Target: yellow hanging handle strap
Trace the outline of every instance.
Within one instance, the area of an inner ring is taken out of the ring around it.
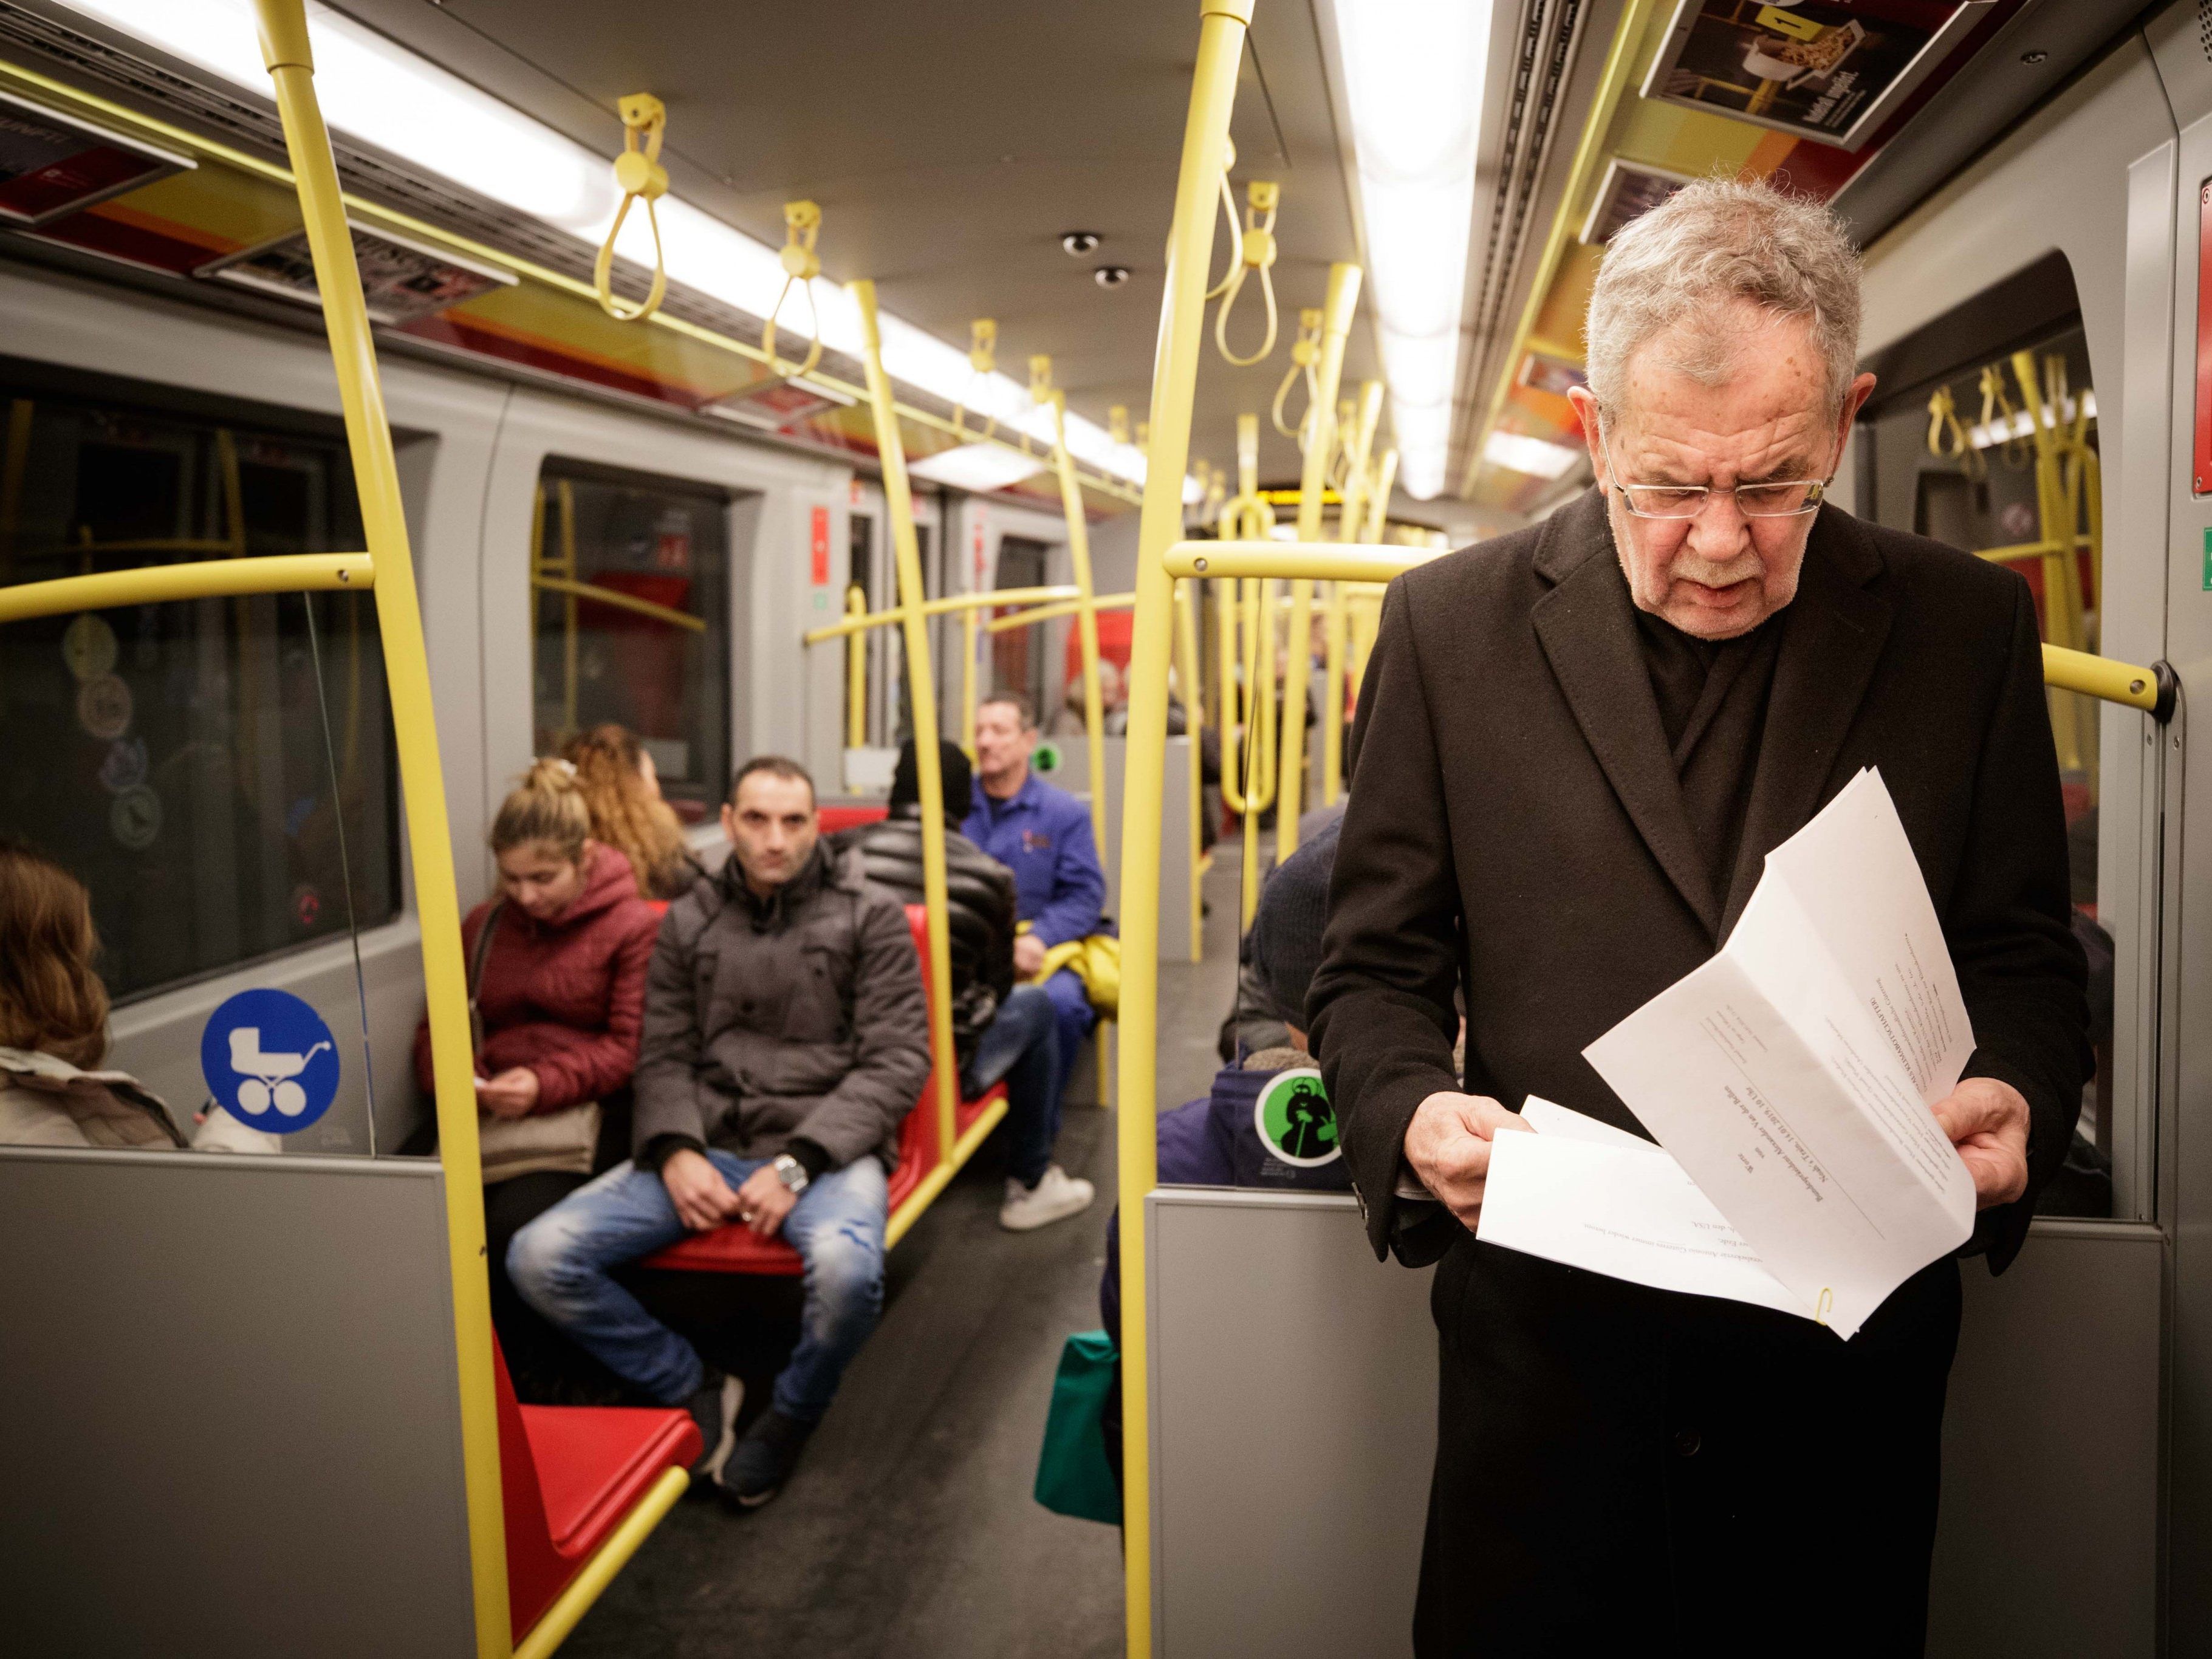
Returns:
[[[1324,314],[1320,308],[1304,308],[1300,313],[1298,336],[1291,349],[1291,363],[1275,393],[1271,408],[1271,420],[1276,430],[1284,436],[1298,440],[1312,415]],[[1308,402],[1307,408],[1296,427],[1285,423],[1285,414],[1288,395],[1302,374],[1304,380]]]
[[[1957,459],[1968,477],[1979,477],[1985,470],[1979,451],[1974,448],[1957,415],[1954,395],[1948,386],[1939,387],[1929,401],[1929,425],[1927,441],[1928,452],[1939,459]]]
[[[1254,180],[1248,185],[1248,204],[1244,229],[1241,239],[1242,258],[1233,267],[1224,287],[1216,319],[1215,341],[1222,358],[1234,367],[1249,367],[1264,361],[1272,352],[1278,338],[1279,316],[1271,270],[1279,251],[1273,233],[1279,196],[1278,183]],[[1230,349],[1225,333],[1229,317],[1248,276],[1257,271],[1265,307],[1266,331],[1262,343],[1252,356],[1240,357]]]
[[[1222,215],[1228,223],[1231,239],[1229,264],[1221,281],[1209,289],[1203,298],[1209,302],[1231,291],[1232,284],[1241,281],[1244,256],[1243,241],[1230,176],[1237,161],[1233,142],[1224,137],[1223,163],[1218,179]]]
[[[2002,439],[2001,454],[2007,465],[2016,468],[2027,465],[2033,456],[2033,446],[2029,434],[2014,434],[2016,414],[2006,392],[2002,370],[1996,364],[1984,367],[1978,383],[1982,395],[1981,427],[1994,439]]]
[[[813,283],[822,269],[816,250],[822,217],[819,206],[809,199],[784,204],[787,240],[778,255],[787,279],[763,329],[763,347],[770,376],[787,381],[804,376],[817,368],[823,352],[817,307]],[[780,364],[775,355],[780,313],[794,284],[802,287],[807,297],[812,343],[804,362],[788,367]]]
[[[968,356],[972,368],[969,385],[995,371],[996,319],[983,318],[971,320],[971,344]],[[951,420],[957,436],[965,439],[964,414],[965,387],[961,402],[955,404]],[[988,416],[981,438],[987,441],[995,431],[995,416]]]
[[[661,305],[666,289],[666,271],[655,203],[669,188],[668,173],[659,162],[667,116],[662,101],[648,93],[622,97],[617,105],[624,127],[624,149],[612,162],[617,185],[623,191],[623,202],[594,261],[593,281],[599,302],[606,314],[624,322],[641,321],[653,315]],[[617,240],[633,204],[643,200],[654,247],[654,269],[650,289],[643,301],[634,306],[613,294],[611,273]]]

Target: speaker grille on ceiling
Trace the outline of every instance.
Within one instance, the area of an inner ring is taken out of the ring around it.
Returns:
[[[2200,46],[2208,62],[2212,62],[2212,0],[2197,0],[2197,15]]]

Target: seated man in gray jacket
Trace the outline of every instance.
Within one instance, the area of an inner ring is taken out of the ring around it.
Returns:
[[[635,1091],[635,1158],[580,1189],[516,1235],[507,1258],[511,1282],[545,1318],[653,1399],[693,1412],[707,1449],[694,1473],[738,1506],[763,1504],[780,1490],[880,1311],[888,1170],[896,1165],[898,1127],[930,1071],[927,1018],[918,961],[902,905],[864,879],[857,855],[835,860],[817,840],[812,781],[795,762],[764,756],[739,770],[721,819],[732,851],[722,871],[671,904],[651,959]],[[789,1241],[805,1262],[800,1342],[775,1385],[772,1407],[732,1447],[737,1390],[613,1279],[610,1271],[679,1239],[732,1221]]]

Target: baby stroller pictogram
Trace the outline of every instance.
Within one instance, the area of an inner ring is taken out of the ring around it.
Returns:
[[[333,1048],[329,1042],[318,1042],[303,1053],[261,1053],[259,1027],[234,1028],[228,1036],[230,1066],[241,1075],[235,1103],[240,1111],[258,1115],[272,1106],[283,1115],[298,1116],[307,1109],[307,1093],[295,1079],[318,1052]]]

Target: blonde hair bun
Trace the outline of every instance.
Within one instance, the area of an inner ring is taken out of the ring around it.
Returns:
[[[495,853],[502,853],[528,843],[544,842],[560,859],[580,863],[591,830],[591,819],[574,764],[556,756],[537,758],[501,805],[490,830],[489,842]]]

